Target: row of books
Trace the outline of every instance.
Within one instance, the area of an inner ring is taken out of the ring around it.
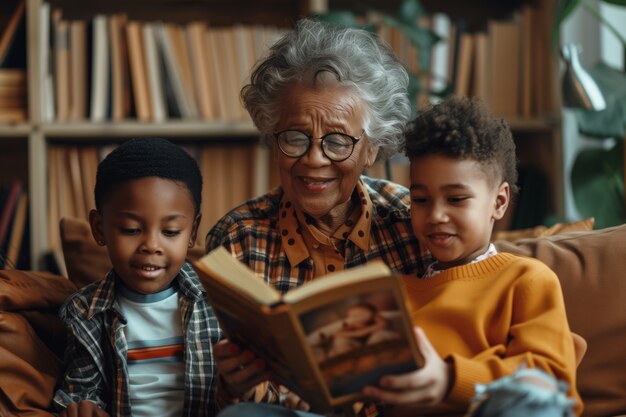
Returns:
[[[266,190],[270,185],[257,183],[255,173],[262,169],[269,169],[269,155],[256,144],[244,143],[214,144],[182,144],[185,150],[197,160],[203,176],[202,207],[202,220],[198,235],[198,244],[203,246],[206,233],[215,222],[238,204]],[[94,192],[97,164],[118,145],[114,144],[102,145],[86,145],[52,144],[48,147],[48,226],[49,246],[52,251],[60,249],[59,220],[63,217],[87,219],[89,211],[95,207]]]
[[[449,16],[440,13],[434,14],[431,18],[431,29],[444,40],[434,46],[431,56],[431,87],[435,90],[441,90],[447,82],[455,95],[478,96],[484,99],[494,113],[502,118],[531,118],[550,113],[552,109],[550,86],[550,66],[546,64],[545,57],[549,55],[547,49],[544,17],[542,13],[531,5],[523,5],[510,20],[489,20],[484,30],[470,31],[463,20],[451,20]]]
[[[11,6],[10,11],[3,17],[0,9],[0,122],[21,122],[27,120],[27,90],[25,62],[25,0],[20,0],[16,3],[12,2],[5,6]]]
[[[29,269],[28,238],[28,195],[27,191],[20,180],[14,180],[12,181],[0,184],[0,269]]]
[[[239,101],[239,91],[246,81],[255,62],[283,32],[275,27],[234,25],[229,27],[212,27],[207,21],[194,21],[184,24],[159,21],[144,22],[128,19],[124,13],[108,15],[99,14],[90,19],[67,20],[60,9],[52,9],[45,3],[41,8],[42,44],[42,62],[47,63],[42,69],[44,121],[89,120],[94,121],[136,119],[140,121],[161,122],[171,118],[234,121],[248,120],[248,116]]]

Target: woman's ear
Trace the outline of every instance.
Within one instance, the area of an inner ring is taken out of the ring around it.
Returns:
[[[510,185],[505,180],[499,187],[496,195],[494,207],[494,211],[492,217],[494,220],[498,220],[502,218],[506,212],[510,201]]]
[[[376,161],[377,156],[379,149],[379,147],[375,145],[368,141],[368,145],[366,159],[365,168],[368,168],[372,166]]]
[[[92,209],[89,213],[89,221],[92,235],[99,246],[104,246],[106,243],[103,228],[102,216],[98,210]]]

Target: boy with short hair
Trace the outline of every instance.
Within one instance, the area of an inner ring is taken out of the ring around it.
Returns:
[[[575,376],[576,368],[574,346],[568,324],[559,280],[547,266],[536,260],[498,252],[490,240],[495,221],[502,218],[517,187],[515,147],[510,130],[504,121],[492,117],[478,98],[451,97],[425,111],[418,116],[407,134],[406,153],[411,162],[411,218],[413,230],[421,244],[428,249],[436,260],[427,270],[423,279],[404,277],[414,323],[422,328],[416,333],[425,358],[425,367],[409,374],[382,377],[378,387],[367,387],[364,392],[385,403],[420,407],[419,413],[455,415],[466,412],[478,384],[487,384],[514,373],[521,365],[536,368],[569,384],[569,395],[577,400],[576,412],[580,413],[582,405],[576,391]],[[515,407],[523,406],[530,396],[517,402],[514,407],[506,407],[504,415],[515,415]],[[553,383],[553,395],[564,397]],[[563,401],[565,409],[570,406],[570,401]]]
[[[68,328],[68,343],[66,351],[66,371],[60,388],[53,399],[61,410],[60,416],[212,416],[217,412],[214,397],[214,365],[211,346],[223,337],[196,273],[186,259],[188,249],[194,245],[200,220],[202,178],[196,161],[180,147],[165,139],[130,139],[112,151],[98,166],[95,190],[96,209],[90,212],[89,219],[93,236],[99,245],[106,246],[113,268],[105,279],[83,288],[68,299],[60,311],[60,316]]]

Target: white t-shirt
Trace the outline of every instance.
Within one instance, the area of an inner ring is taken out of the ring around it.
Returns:
[[[165,417],[182,415],[184,398],[184,335],[182,327],[182,320],[178,306],[178,288],[174,286],[155,294],[140,294],[131,290],[119,283],[117,297],[121,310],[127,321],[124,331],[128,347],[127,360],[129,376],[129,391],[131,407],[133,417],[151,417],[156,416]]]

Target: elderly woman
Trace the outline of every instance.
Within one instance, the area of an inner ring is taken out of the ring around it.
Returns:
[[[421,274],[428,254],[422,252],[411,230],[408,189],[393,183],[360,175],[375,162],[393,155],[403,144],[403,133],[411,112],[407,95],[408,75],[391,51],[374,35],[362,30],[341,28],[310,20],[301,20],[293,30],[271,48],[269,56],[258,64],[251,77],[251,83],[242,89],[243,101],[262,137],[271,147],[280,171],[281,186],[232,210],[213,227],[206,239],[207,252],[221,244],[278,290],[285,292],[323,275],[378,259],[383,261],[393,270],[406,274]],[[255,390],[250,388],[264,380],[263,365],[250,352],[224,340],[213,349],[221,384],[218,390],[222,402],[237,398],[249,399],[274,396],[276,392],[261,385]]]

